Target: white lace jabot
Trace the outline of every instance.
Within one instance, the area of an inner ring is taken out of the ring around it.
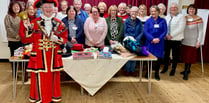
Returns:
[[[44,21],[45,26],[44,27],[46,31],[48,36],[49,36],[52,29],[52,21],[51,23],[52,18],[56,15],[54,14],[50,17],[46,17],[45,15],[41,14],[41,18],[45,20]]]

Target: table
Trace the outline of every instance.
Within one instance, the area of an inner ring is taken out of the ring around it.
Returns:
[[[116,54],[112,54],[112,59],[98,59],[78,60],[73,60],[72,57],[64,58],[63,61],[64,67],[64,71],[83,88],[92,96],[116,74],[121,68],[124,65],[130,60],[135,61],[139,61],[140,63],[140,68],[139,75],[140,81],[141,83],[143,65],[143,61],[147,61],[148,69],[148,80],[149,80],[148,85],[148,93],[151,93],[151,80],[152,72],[149,72],[150,71],[152,71],[152,61],[156,61],[157,59],[156,57],[151,54],[148,54],[150,55],[146,57],[144,56],[135,56],[124,58]]]
[[[15,100],[16,96],[16,87],[17,83],[16,85],[17,81],[17,73],[19,65],[19,63],[22,63],[22,84],[24,85],[25,70],[25,63],[29,61],[29,59],[20,59],[11,57],[11,58],[8,60],[14,64],[12,64],[13,66],[12,70],[13,68],[13,75],[12,73],[13,77],[13,97]],[[15,63],[17,63],[17,65],[15,68]],[[16,73],[15,71],[16,68]]]
[[[154,55],[150,54],[147,57],[143,56],[133,56],[124,58],[116,54],[113,54],[112,59],[98,59],[78,60],[73,60],[72,55],[71,57],[63,58],[64,71],[69,75],[83,88],[92,96],[100,89],[120,70],[122,66],[126,64],[129,60],[138,61],[140,62],[140,66],[139,77],[141,83],[143,65],[143,61],[147,61],[148,71],[148,89],[148,93],[151,93],[151,80],[152,72],[149,72],[150,71],[152,71],[152,62],[157,60],[157,59]],[[19,65],[18,64],[20,62],[23,64],[22,69],[22,82],[24,86],[25,64],[25,63],[29,61],[28,59],[11,59],[10,57],[9,61],[13,63],[13,71],[15,71],[15,63],[17,63],[17,67],[16,67],[17,69]],[[13,97],[15,100],[16,96],[16,88],[17,76],[17,72],[13,72]]]

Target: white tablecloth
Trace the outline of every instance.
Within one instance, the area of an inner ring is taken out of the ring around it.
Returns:
[[[117,55],[113,55],[113,58],[111,59],[97,59],[79,60],[73,60],[72,57],[66,58],[63,59],[64,69],[67,74],[68,74],[78,83],[91,95],[93,96],[96,92],[114,76],[129,59],[127,57],[126,59],[121,57]]]

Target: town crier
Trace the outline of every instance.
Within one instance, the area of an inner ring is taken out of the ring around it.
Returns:
[[[61,101],[60,75],[60,72],[63,68],[61,52],[60,45],[66,42],[67,40],[67,31],[65,26],[64,23],[59,20],[55,18],[55,13],[54,15],[53,9],[58,6],[58,4],[56,0],[36,0],[34,4],[34,7],[39,8],[41,8],[42,12],[41,16],[40,17],[35,19],[29,23],[30,22],[23,24],[26,26],[27,30],[23,35],[26,42],[34,44],[31,52],[28,66],[27,71],[32,73],[31,74],[31,80],[30,95],[30,99],[29,97],[30,102],[40,102],[44,103],[57,102]]]

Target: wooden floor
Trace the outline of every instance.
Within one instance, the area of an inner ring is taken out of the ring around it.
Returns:
[[[62,99],[61,103],[209,103],[209,63],[205,63],[204,66],[205,70],[204,75],[201,71],[201,67],[200,63],[194,64],[191,68],[192,72],[189,76],[189,80],[185,82],[182,78],[183,76],[179,74],[183,70],[184,64],[180,63],[177,68],[176,74],[173,78],[169,76],[169,72],[165,74],[160,74],[161,80],[159,81],[152,79],[152,89],[151,94],[148,94],[147,89],[147,80],[143,79],[142,83],[139,82],[138,78],[121,76],[114,78],[109,82],[99,91],[93,96],[89,96],[85,91],[85,95],[81,96],[80,93],[80,86],[76,83],[72,81],[62,81],[61,85],[62,93]],[[19,73],[20,78],[18,78],[17,89],[17,96],[16,100],[13,100],[12,95],[12,84],[11,67],[10,63],[0,63],[0,103],[29,103],[28,99],[29,95],[30,84],[28,82],[23,86],[21,83],[21,73]]]

